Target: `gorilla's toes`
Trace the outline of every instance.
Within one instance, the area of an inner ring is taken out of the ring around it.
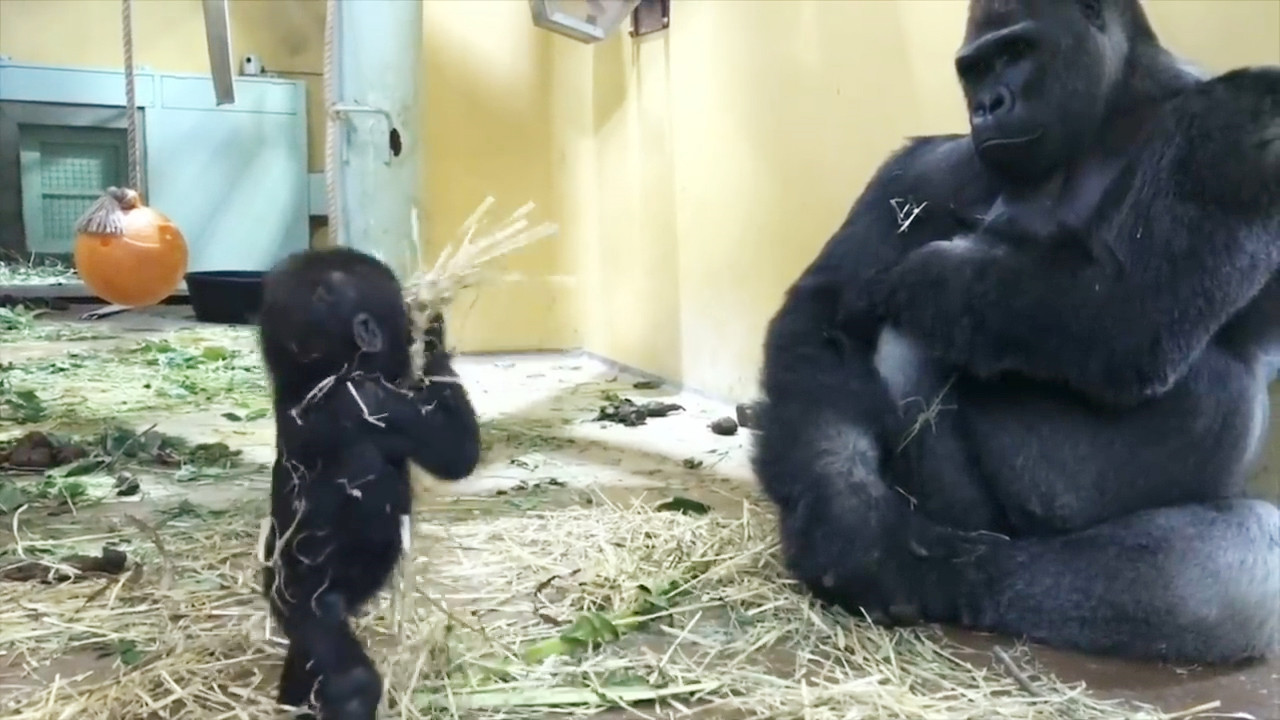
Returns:
[[[376,670],[371,667],[358,667],[327,678],[324,687],[321,713],[324,720],[375,720],[377,708],[381,698],[381,679]]]
[[[914,625],[923,622],[922,609],[919,604],[913,603],[898,603],[888,607],[888,615],[894,624],[899,625]]]
[[[909,553],[918,559],[936,561],[945,560],[962,562],[971,560],[992,546],[1010,540],[1005,536],[995,533],[983,531],[963,531],[938,526],[924,520],[915,521],[905,540]]]

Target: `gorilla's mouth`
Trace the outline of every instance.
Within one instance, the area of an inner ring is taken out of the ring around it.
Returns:
[[[1030,134],[1021,136],[1009,137],[998,137],[989,139],[981,142],[978,148],[983,149],[1016,145],[1027,143],[1037,139],[1044,134],[1042,128]]]

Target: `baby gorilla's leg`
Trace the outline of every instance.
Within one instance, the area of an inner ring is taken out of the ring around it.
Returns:
[[[311,702],[318,678],[311,672],[309,659],[305,654],[300,645],[291,642],[284,660],[277,697],[277,702],[282,705],[297,708],[303,708]]]
[[[330,577],[341,577],[340,573],[329,574],[324,567],[291,568],[300,572],[291,573],[293,581],[286,588],[289,601],[277,603],[277,614],[290,643],[280,681],[279,699],[282,704],[300,707],[315,702],[320,720],[374,720],[382,691],[380,676],[349,625],[350,607],[342,587],[335,587]],[[283,597],[286,593],[278,593],[277,598]]]

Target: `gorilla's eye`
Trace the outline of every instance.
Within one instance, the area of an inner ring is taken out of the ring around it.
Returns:
[[[1084,18],[1092,25],[1100,30],[1103,29],[1104,21],[1101,0],[1077,0],[1081,12]]]
[[[1033,45],[1029,40],[1020,38],[1013,41],[1004,49],[1004,57],[1007,62],[1012,63],[1022,60],[1031,55],[1034,49]]]

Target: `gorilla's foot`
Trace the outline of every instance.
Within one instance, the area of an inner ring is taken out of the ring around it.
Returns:
[[[973,557],[989,544],[1003,542],[1001,536],[952,530],[934,525],[912,509],[907,498],[884,483],[874,469],[874,452],[861,453],[846,435],[842,457],[821,457],[805,493],[797,493],[792,503],[780,509],[784,561],[789,571],[819,599],[839,606],[854,614],[865,614],[875,622],[888,625],[954,621],[960,615],[955,576],[959,562]],[[832,466],[850,471],[839,481],[824,473],[824,460]]]
[[[1177,663],[1229,664],[1274,656],[1280,648],[1280,510],[1264,501],[1237,500],[1143,511],[1069,536],[1021,539],[990,546],[972,562],[959,564],[964,599],[960,608],[961,624],[976,629],[1027,638],[1047,645],[1090,653]]]

